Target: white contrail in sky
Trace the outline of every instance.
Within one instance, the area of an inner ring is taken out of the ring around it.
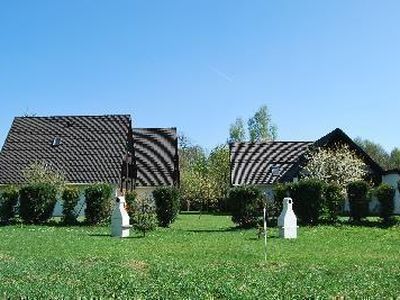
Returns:
[[[214,67],[209,65],[209,69],[219,76],[226,80],[230,82],[233,82],[233,78],[224,72],[223,72],[217,68]]]

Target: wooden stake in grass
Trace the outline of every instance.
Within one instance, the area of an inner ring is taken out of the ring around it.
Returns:
[[[266,211],[266,207],[264,207],[263,210],[263,214],[264,230],[264,259],[266,262],[267,258],[267,226]]]

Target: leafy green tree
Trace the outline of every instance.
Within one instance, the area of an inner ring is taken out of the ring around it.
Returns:
[[[44,162],[38,161],[31,164],[23,171],[23,175],[25,180],[27,184],[49,184],[55,187],[58,192],[61,191],[65,183],[65,179],[62,173],[56,170]]]
[[[230,165],[229,150],[226,145],[219,145],[212,150],[208,158],[208,175],[211,180],[213,190],[211,202],[217,204],[219,207],[219,209],[225,209],[226,204],[225,201],[228,196],[230,185]]]
[[[194,145],[187,137],[181,135],[179,146],[181,184],[180,184],[182,207],[185,207],[185,209],[190,210],[194,208],[199,209],[203,200],[202,193],[204,193],[203,186],[206,179],[207,163],[207,156],[205,150],[198,145]]]
[[[246,140],[246,135],[245,124],[242,118],[238,118],[230,125],[229,134],[229,142],[242,142]]]
[[[248,129],[249,133],[250,141],[254,142],[275,140],[277,137],[277,126],[272,123],[272,119],[267,106],[263,104],[259,109],[248,121]]]
[[[181,207],[186,210],[223,209],[225,200],[228,194],[229,182],[229,148],[225,145],[220,145],[216,147],[208,154],[204,149],[197,145],[194,145],[186,138],[180,145],[180,155],[181,160],[180,164],[181,182],[180,188],[181,196]]]
[[[390,158],[390,168],[393,169],[400,169],[400,150],[399,148],[395,148],[391,151]]]
[[[382,167],[386,169],[390,168],[390,160],[391,160],[390,156],[383,147],[379,144],[371,141],[367,139],[363,139],[359,137],[357,137],[354,141],[376,162]]]
[[[133,214],[131,219],[132,227],[143,234],[143,237],[145,237],[147,232],[154,230],[157,226],[157,219],[156,215],[154,202],[151,197],[147,196],[148,197],[137,197],[135,201],[135,205],[133,210]]]

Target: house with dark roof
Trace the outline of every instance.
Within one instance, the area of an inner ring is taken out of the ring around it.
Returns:
[[[84,187],[95,182],[109,183],[114,186],[116,190],[130,190],[134,189],[139,193],[150,193],[156,186],[179,185],[179,165],[177,135],[176,128],[133,128],[130,115],[102,115],[98,116],[62,116],[40,117],[15,117],[5,142],[0,153],[0,185],[17,184],[24,183],[24,170],[34,162],[41,162],[63,174],[68,184]],[[57,205],[54,214],[59,214],[61,208]]]
[[[249,142],[230,143],[230,177],[232,186],[247,185],[255,185],[270,192],[273,185],[277,183],[298,181],[301,169],[306,161],[306,156],[311,148],[326,147],[331,147],[338,144],[346,144],[365,163],[368,168],[369,177],[368,179],[377,184],[381,183],[382,181],[390,184],[396,188],[395,207],[395,213],[400,213],[400,198],[397,183],[400,179],[399,172],[391,171],[388,173],[348,136],[341,129],[337,128],[321,138],[315,141],[279,141],[257,142],[253,143]],[[370,206],[370,210],[376,210],[378,203],[373,201]]]

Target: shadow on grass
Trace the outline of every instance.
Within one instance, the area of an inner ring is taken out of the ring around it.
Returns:
[[[88,234],[88,236],[93,237],[106,237],[114,239],[119,239],[119,238],[120,237],[114,237],[110,235],[112,234]],[[132,236],[124,237],[123,239],[139,239],[144,238],[144,236],[142,235],[134,235],[136,236]],[[122,238],[120,238],[121,240]]]
[[[233,232],[241,230],[241,228],[235,227],[229,227],[229,228],[211,229],[199,229],[185,230],[186,232],[197,233],[220,233]]]
[[[256,236],[248,238],[247,239],[247,240],[252,241],[257,241],[264,240],[264,236],[263,235],[260,237]],[[270,235],[272,236],[267,236],[267,239],[276,239],[280,237],[276,235]]]

